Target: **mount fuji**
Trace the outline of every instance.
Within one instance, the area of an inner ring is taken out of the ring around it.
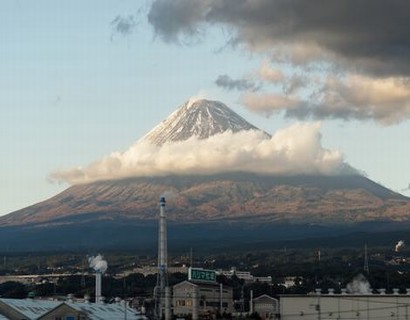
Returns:
[[[255,130],[261,130],[248,122],[221,102],[201,99],[199,100],[190,100],[185,103],[174,112],[166,119],[145,135],[141,140],[146,140],[157,145],[161,145],[167,143],[186,140],[194,136],[200,139],[205,139],[217,134],[229,131],[235,133],[240,131]],[[265,133],[268,138],[270,135]]]
[[[166,195],[170,245],[183,247],[195,245],[208,246],[224,243],[239,244],[266,241],[289,240],[347,233],[357,231],[378,232],[410,227],[410,199],[392,191],[351,170],[348,174],[269,174],[230,170],[205,174],[170,174],[137,176],[100,180],[88,183],[75,184],[59,194],[47,200],[0,217],[0,249],[29,250],[40,250],[110,248],[152,249],[156,245],[157,235],[158,202],[160,195]],[[207,100],[187,101],[166,119],[140,139],[137,143],[148,143],[160,148],[192,139],[199,141],[218,139],[219,135],[229,133],[233,135],[249,132],[255,132],[268,142],[273,137],[251,124],[220,102]]]

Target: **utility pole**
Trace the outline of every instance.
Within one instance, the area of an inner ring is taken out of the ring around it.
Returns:
[[[219,309],[220,309],[219,311],[221,316],[222,316],[223,310],[223,285],[224,284],[220,283],[220,288],[219,288],[220,290],[219,295],[220,295],[219,299],[220,297],[220,302]]]
[[[368,256],[367,247],[367,243],[365,243],[364,252],[364,271],[368,276],[369,274],[369,269]]]
[[[241,291],[241,313],[245,312],[244,311],[244,287],[242,284]]]
[[[249,313],[252,314],[254,313],[253,308],[253,290],[250,290],[250,298],[249,309]]]

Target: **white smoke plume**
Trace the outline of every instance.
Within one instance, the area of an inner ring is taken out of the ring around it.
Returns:
[[[107,270],[108,266],[107,261],[104,260],[102,255],[98,254],[98,255],[94,257],[94,256],[89,257],[88,260],[90,268],[93,268],[95,271],[103,273]]]
[[[320,123],[297,123],[285,129],[278,130],[269,140],[263,132],[257,131],[225,132],[203,140],[193,137],[187,140],[173,143],[167,143],[161,146],[153,145],[146,141],[140,141],[134,144],[125,152],[116,152],[83,168],[82,167],[59,171],[51,174],[51,180],[73,184],[89,183],[101,180],[108,180],[142,176],[162,176],[174,174],[212,174],[237,171],[285,175],[308,174],[333,175],[356,172],[344,162],[341,151],[325,149],[321,144]]]
[[[395,252],[400,252],[405,246],[405,242],[403,240],[399,240],[395,246]]]
[[[359,274],[349,283],[346,285],[347,293],[354,294],[371,294],[372,290],[370,284],[365,277],[361,274]]]

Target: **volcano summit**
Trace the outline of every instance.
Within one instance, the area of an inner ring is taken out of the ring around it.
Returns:
[[[196,137],[200,139],[205,139],[217,134],[220,134],[229,131],[236,133],[240,131],[255,130],[260,130],[234,112],[221,102],[201,99],[199,100],[189,100],[180,107],[165,120],[144,136],[141,141],[146,140],[154,144],[159,145],[173,142],[186,140],[192,137]]]
[[[276,131],[272,136],[250,124],[222,103],[208,100],[187,101],[165,120],[124,152],[116,152],[83,168],[70,169],[54,173],[52,178],[72,184],[68,189],[48,200],[0,217],[0,246],[25,250],[28,242],[31,248],[52,249],[62,248],[66,249],[102,247],[134,247],[138,244],[146,248],[155,246],[159,195],[168,194],[168,217],[170,224],[170,243],[185,244],[190,241],[197,243],[255,241],[300,238],[324,233],[333,234],[338,230],[350,231],[359,230],[364,223],[368,232],[368,222],[380,230],[399,221],[401,227],[406,226],[410,216],[410,199],[389,190],[360,175],[345,162],[340,152],[324,148],[321,144],[320,126],[316,124],[298,124]],[[320,230],[306,226],[320,226]]]

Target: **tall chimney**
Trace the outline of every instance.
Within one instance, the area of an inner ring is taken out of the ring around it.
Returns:
[[[163,315],[169,316],[171,311],[163,309],[168,305],[166,302],[166,289],[168,285],[167,272],[167,230],[165,210],[165,206],[166,202],[164,196],[160,196],[160,201],[159,229],[158,238],[158,265],[157,282],[155,290],[155,310],[157,319],[161,319]]]
[[[96,272],[95,285],[95,303],[97,304],[101,303],[101,279],[102,275],[101,271],[97,270]]]

